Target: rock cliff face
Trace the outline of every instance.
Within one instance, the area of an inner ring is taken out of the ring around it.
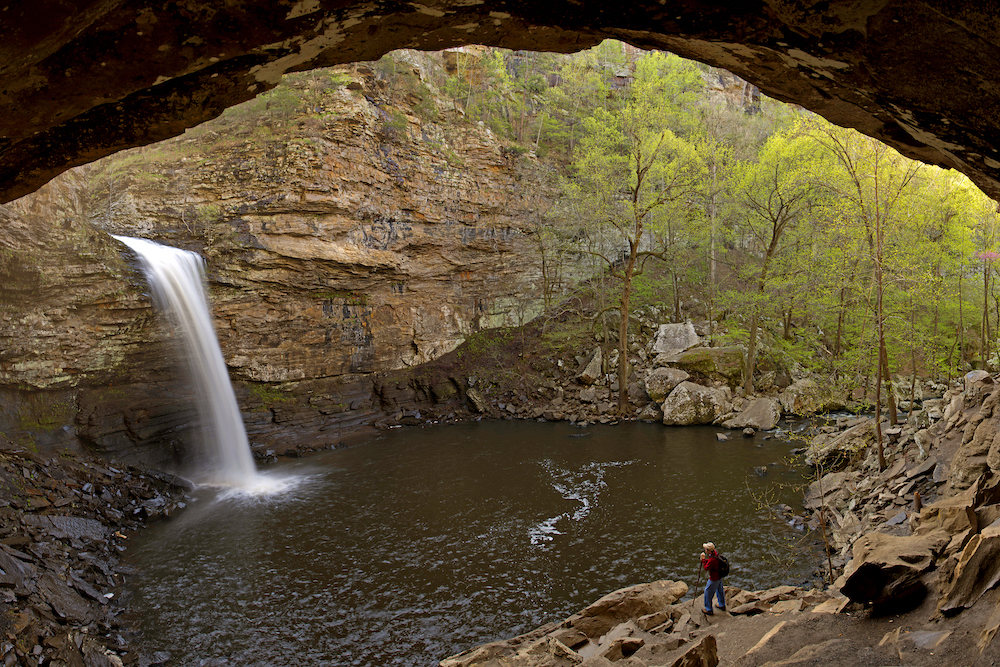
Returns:
[[[142,440],[160,442],[159,461],[178,455],[191,419],[166,325],[153,313],[144,282],[126,250],[105,232],[140,236],[199,251],[206,257],[216,327],[255,440],[263,449],[295,429],[314,445],[334,445],[337,434],[433,398],[431,388],[378,375],[438,358],[479,328],[518,324],[533,316],[537,274],[532,232],[536,209],[549,193],[546,171],[534,158],[509,152],[486,128],[463,122],[438,102],[420,76],[427,58],[410,55],[412,89],[395,90],[369,66],[310,74],[262,109],[241,110],[179,139],[67,173],[38,193],[2,208],[2,288],[0,380],[10,398],[2,430],[23,432],[26,400],[45,403],[34,410],[44,443],[79,438],[120,454]],[[437,387],[437,394],[451,396],[457,387]]]
[[[567,52],[587,48],[606,38],[622,39],[642,48],[658,48],[722,67],[754,83],[768,96],[801,104],[836,123],[854,127],[889,144],[910,157],[962,170],[993,197],[1000,193],[999,124],[993,112],[1000,94],[995,73],[1000,54],[996,13],[976,3],[869,0],[830,3],[754,0],[740,3],[652,0],[630,1],[627,11],[608,11],[607,3],[597,0],[538,2],[435,0],[419,3],[273,0],[224,4],[193,1],[180,4],[108,0],[100,3],[33,3],[5,12],[0,77],[0,202],[31,192],[60,171],[121,150],[171,137],[275,85],[282,73],[375,58],[399,48],[439,49],[464,44],[487,44],[509,48]]]
[[[115,161],[105,167],[103,183],[93,191],[93,221],[118,233],[139,235],[199,249],[208,259],[220,337],[228,359],[241,379],[274,382],[386,370],[422,363],[452,350],[469,332],[531,318],[537,273],[531,230],[542,169],[530,159],[506,151],[487,129],[457,122],[454,111],[441,110],[438,123],[422,119],[406,101],[385,90],[368,67],[357,74],[340,71],[320,83],[329,87],[276,126],[240,127],[238,120],[171,143],[143,157],[141,176],[113,186],[111,212],[103,203]],[[436,100],[430,96],[417,102],[432,106]]]

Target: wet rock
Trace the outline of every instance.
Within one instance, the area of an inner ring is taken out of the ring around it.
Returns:
[[[52,573],[47,573],[40,578],[38,584],[38,590],[43,600],[49,604],[59,617],[65,620],[85,624],[95,621],[96,617],[90,605],[65,582],[57,578]]]
[[[61,539],[78,540],[84,540],[96,542],[106,539],[110,529],[97,520],[71,516],[65,516],[53,515],[49,516],[37,515],[24,516],[22,521],[49,536]]]

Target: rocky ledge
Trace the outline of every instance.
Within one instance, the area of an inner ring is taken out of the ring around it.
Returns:
[[[132,467],[120,469],[88,457],[66,452],[49,456],[0,445],[0,658],[4,667],[14,665],[66,667],[111,667],[144,662],[128,646],[128,632],[122,621],[121,588],[130,569],[119,561],[131,531],[184,507],[190,487],[183,479]]]

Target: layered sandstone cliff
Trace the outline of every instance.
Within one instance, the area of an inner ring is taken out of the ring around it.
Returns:
[[[426,77],[427,57],[413,55],[393,66],[393,79],[377,67],[359,66],[302,75],[278,96],[263,98],[183,137],[68,173],[38,193],[2,208],[3,307],[0,311],[0,378],[8,406],[1,430],[14,434],[33,424],[41,442],[83,441],[122,454],[140,442],[160,442],[160,459],[179,456],[191,417],[166,323],[153,312],[144,280],[127,253],[108,233],[139,236],[198,251],[205,256],[215,324],[256,443],[264,447],[292,433],[321,446],[335,443],[338,433],[397,414],[400,406],[432,398],[431,388],[379,375],[438,358],[478,329],[528,321],[538,306],[538,271],[532,230],[552,190],[547,169],[531,156],[509,150],[485,127],[467,122],[438,97]],[[37,417],[24,418],[30,402]],[[437,390],[451,397],[457,386]]]

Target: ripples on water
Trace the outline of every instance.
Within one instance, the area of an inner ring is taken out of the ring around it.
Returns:
[[[333,451],[267,468],[267,478],[290,484],[278,494],[224,494],[203,497],[177,519],[152,527],[136,537],[127,559],[141,573],[132,579],[130,607],[143,636],[138,643],[145,652],[169,651],[172,664],[423,666],[480,643],[509,637],[565,617],[614,589],[663,578],[695,582],[701,542],[713,539],[736,566],[728,583],[754,589],[804,580],[812,559],[802,559],[787,573],[765,558],[770,553],[786,559],[797,535],[759,511],[753,498],[779,481],[800,482],[796,473],[779,464],[761,479],[751,469],[784,459],[790,443],[741,439],[717,443],[714,428],[672,428],[640,423],[578,429],[566,424],[509,421],[392,431],[351,449]],[[797,505],[798,492],[788,488],[773,499]]]

